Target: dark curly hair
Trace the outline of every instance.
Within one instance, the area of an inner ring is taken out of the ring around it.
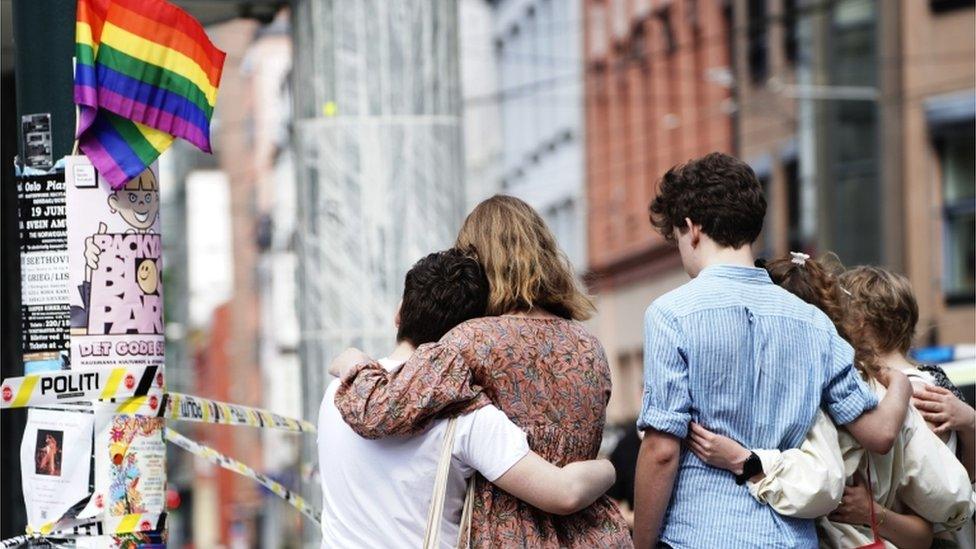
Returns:
[[[761,232],[766,209],[766,204],[761,185],[752,169],[744,162],[726,154],[716,152],[672,168],[665,173],[659,184],[658,193],[649,206],[649,217],[652,225],[669,241],[674,241],[673,229],[677,227],[685,227],[685,217],[701,226],[701,230],[719,245],[736,249],[755,241]]]
[[[456,248],[430,254],[415,263],[406,275],[403,296],[400,308],[397,340],[409,342],[416,346],[437,341],[446,333],[459,324],[470,319],[484,316],[488,302],[489,286],[485,273],[477,260]]]

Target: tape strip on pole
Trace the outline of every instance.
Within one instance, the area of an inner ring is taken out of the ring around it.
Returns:
[[[86,401],[105,400],[113,398],[125,398],[146,395],[152,387],[163,387],[163,374],[158,365],[144,365],[49,372],[5,379],[0,386],[0,409],[48,405]]]

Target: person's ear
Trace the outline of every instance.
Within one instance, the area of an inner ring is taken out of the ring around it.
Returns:
[[[117,213],[118,209],[118,200],[117,196],[113,192],[108,198],[108,203],[110,207],[112,214]]]
[[[399,329],[401,322],[400,316],[400,312],[402,304],[402,299],[398,304],[396,310],[394,318],[394,321],[395,327]]]
[[[684,221],[686,230],[690,232],[691,240],[691,244],[693,248],[697,248],[700,242],[700,226],[694,224],[690,219],[686,217]]]

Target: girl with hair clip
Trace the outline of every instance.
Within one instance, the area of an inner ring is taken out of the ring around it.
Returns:
[[[800,448],[788,449],[746,449],[733,440],[693,423],[688,442],[690,450],[708,464],[742,476],[749,462],[758,463],[747,482],[748,490],[758,502],[769,505],[780,514],[802,518],[818,518],[818,530],[822,547],[857,547],[873,543],[875,528],[885,547],[930,547],[933,542],[933,524],[944,530],[954,530],[965,524],[973,512],[973,492],[965,469],[950,450],[927,427],[918,412],[911,409],[891,451],[883,455],[868,453],[843,429],[838,430],[821,411]],[[825,312],[856,350],[856,365],[872,389],[882,397],[891,364],[882,361],[865,363],[864,327],[859,316],[849,314],[852,298],[824,262],[811,260],[808,255],[792,252],[790,256],[765,263],[765,267],[774,282]],[[899,318],[888,318],[891,323],[899,322]]]

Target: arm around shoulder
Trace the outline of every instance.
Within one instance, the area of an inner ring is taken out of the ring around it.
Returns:
[[[866,450],[874,453],[885,454],[889,452],[904,424],[912,391],[911,385],[906,376],[899,372],[892,370],[888,372],[888,381],[886,394],[876,408],[862,414],[846,425],[848,430]]]
[[[474,380],[473,373],[459,352],[451,345],[439,343],[421,347],[398,371],[388,371],[374,361],[362,363],[344,378],[335,396],[335,403],[347,424],[362,437],[371,438],[413,434],[421,430],[435,417],[446,410],[471,411],[491,402]]]

